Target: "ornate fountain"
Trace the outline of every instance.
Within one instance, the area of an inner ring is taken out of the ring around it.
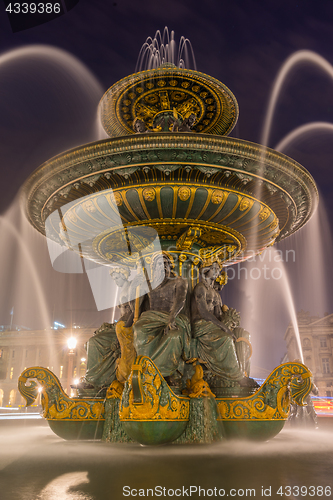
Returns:
[[[139,317],[140,299],[151,292],[153,279],[151,267],[157,253],[166,255],[175,277],[187,283],[181,313],[190,319],[192,298],[199,280],[200,271],[218,264],[219,272],[215,284],[223,285],[226,277],[221,268],[247,259],[300,229],[310,218],[318,204],[318,194],[313,178],[301,165],[281,153],[247,141],[227,137],[239,118],[236,98],[224,84],[205,74],[166,63],[158,67],[133,74],[114,84],[102,97],[99,108],[102,125],[111,138],[85,145],[52,158],[36,170],[25,183],[22,197],[25,211],[30,223],[44,235],[87,259],[129,275],[136,270],[147,282],[146,288],[128,286],[127,299],[135,308],[134,323]],[[281,430],[287,418],[291,401],[301,404],[312,388],[311,374],[302,363],[286,363],[276,368],[260,388],[254,384],[222,383],[218,377],[210,376],[191,339],[191,358],[182,373],[182,384],[173,386],[158,362],[140,351],[129,367],[124,387],[117,374],[108,390],[100,397],[83,390],[78,398],[70,398],[65,394],[57,377],[44,367],[26,368],[19,380],[19,390],[30,405],[37,395],[36,383],[26,386],[27,379],[37,379],[43,388],[44,415],[54,432],[67,439],[79,438],[83,439],[100,438],[114,442],[135,440],[145,444],[157,444],[167,442],[210,442],[224,437],[237,436],[267,439]],[[248,379],[251,344],[243,332],[234,342],[244,374]],[[126,331],[129,336],[134,327],[123,324],[117,328],[118,339]],[[225,320],[231,312],[226,307],[223,311]]]

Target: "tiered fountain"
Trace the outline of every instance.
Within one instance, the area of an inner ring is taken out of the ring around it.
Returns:
[[[101,99],[99,110],[102,124],[110,138],[85,145],[52,158],[36,170],[25,183],[23,195],[24,208],[30,222],[38,231],[87,259],[109,267],[127,268],[128,273],[142,267],[149,278],[152,258],[157,252],[167,251],[174,263],[176,274],[188,281],[188,299],[199,278],[199,267],[217,262],[220,267],[243,261],[295,232],[307,222],[317,207],[318,195],[313,178],[300,164],[280,153],[247,141],[227,137],[238,119],[238,103],[229,89],[215,78],[165,62],[158,67],[133,74],[114,84]],[[105,398],[89,397],[68,398],[56,376],[45,368],[35,367],[24,370],[19,381],[19,389],[30,405],[36,396],[36,384],[24,385],[28,379],[36,378],[43,387],[44,416],[56,433],[65,438],[100,438],[104,432],[104,440],[125,441],[131,438],[143,443],[211,441],[226,436],[245,436],[265,439],[278,433],[287,419],[291,400],[301,404],[311,389],[311,375],[304,365],[296,362],[283,364],[276,368],[259,389],[228,388],[224,391],[187,391],[186,395],[177,394],[166,382],[155,364],[147,357],[139,356],[134,364],[123,393],[111,389]],[[213,400],[215,429],[209,437],[204,438],[205,403]],[[184,310],[189,313],[188,300]]]

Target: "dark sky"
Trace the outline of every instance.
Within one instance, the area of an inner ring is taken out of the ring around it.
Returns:
[[[309,49],[333,64],[333,3],[329,0],[308,1],[208,0],[201,2],[194,0],[171,0],[167,2],[152,0],[80,0],[76,7],[57,19],[33,28],[13,33],[2,4],[0,8],[0,162],[1,187],[0,210],[7,222],[2,219],[0,256],[3,262],[0,297],[0,324],[10,323],[10,309],[15,305],[15,323],[38,328],[45,307],[51,317],[66,322],[74,321],[97,325],[108,318],[108,312],[97,313],[86,279],[82,276],[60,277],[50,269],[47,251],[40,249],[41,239],[34,231],[23,237],[13,236],[16,230],[22,235],[20,221],[12,203],[20,187],[29,174],[46,159],[69,148],[97,139],[94,126],[98,101],[104,91],[118,80],[134,72],[140,47],[147,37],[168,26],[178,40],[183,35],[192,42],[198,70],[219,79],[231,89],[239,102],[240,116],[232,135],[259,143],[265,114],[273,82],[285,60],[296,51]],[[287,248],[295,249],[297,261],[287,263],[296,310],[305,309],[316,315],[333,311],[330,299],[332,277],[330,227],[333,212],[332,157],[333,149],[331,132],[315,132],[301,138],[284,151],[305,166],[316,179],[321,195],[320,230],[304,228],[302,236],[292,237],[279,247],[283,252]],[[280,96],[268,145],[272,148],[293,129],[309,122],[333,122],[333,79],[313,64],[305,63],[298,66],[289,74]],[[261,323],[261,331],[251,333],[269,361],[277,364],[285,349],[283,335],[289,320],[285,305],[271,293],[272,312]],[[242,310],[244,327],[248,327],[243,311],[266,309],[261,290],[257,292],[257,283],[244,287],[233,282],[225,291],[225,301]],[[80,60],[98,81],[101,87],[85,74],[54,60],[51,56],[39,57],[28,51],[19,56],[11,50],[26,48],[34,44],[51,46],[66,51]],[[35,308],[36,287],[31,284],[33,272],[25,280],[24,299],[18,300],[17,283],[29,264],[17,256],[27,245],[31,238],[32,257],[42,277],[40,292],[46,303]],[[273,328],[274,334],[269,342],[259,340]],[[326,285],[320,281],[319,274],[326,274]],[[264,282],[262,290],[271,290],[270,283]],[[82,301],[89,304],[82,313]],[[325,206],[329,223],[325,222]],[[283,287],[277,293],[286,294]]]

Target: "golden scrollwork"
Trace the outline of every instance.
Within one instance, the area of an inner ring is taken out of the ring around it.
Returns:
[[[193,247],[192,246],[197,240],[201,236],[201,232],[202,232],[200,227],[191,227],[181,235],[178,239],[176,245],[177,250],[189,250]]]
[[[220,414],[218,420],[234,421],[245,420],[284,420],[288,417],[291,400],[299,405],[303,405],[303,401],[310,392],[312,387],[312,379],[311,374],[304,364],[294,362],[290,362],[278,366],[270,375],[259,389],[251,396],[240,398],[217,398],[217,402]]]
[[[32,367],[24,370],[19,378],[18,388],[20,393],[27,400],[27,406],[31,405],[35,400],[38,393],[36,383],[32,382],[30,386],[26,386],[26,382],[30,379],[37,379],[42,388],[42,397],[43,417],[49,420],[104,420],[104,402],[96,398],[87,399],[79,398],[69,398],[64,392],[60,382],[56,376],[48,369],[39,367]]]
[[[149,357],[139,356],[136,360],[129,378],[127,382],[122,396],[119,414],[120,420],[125,421],[145,421],[149,420],[176,421],[185,421],[189,419],[189,398],[176,396],[167,384],[159,371]],[[135,402],[135,396],[140,391],[140,402]]]
[[[202,260],[202,264],[204,267],[212,265],[214,262],[218,262],[221,268],[223,263],[223,262],[227,260],[234,255],[237,249],[236,245],[221,245],[217,246],[207,247],[199,250],[199,256]]]

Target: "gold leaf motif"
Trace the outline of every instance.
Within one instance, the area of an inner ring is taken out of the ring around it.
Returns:
[[[196,85],[195,84],[192,88],[192,89],[194,92],[198,92],[200,90],[200,86]]]
[[[70,221],[75,223],[76,221],[77,223],[77,219],[74,208],[72,211],[67,212],[65,217],[70,220]]]
[[[137,93],[141,94],[142,93],[144,89],[141,87],[137,87],[136,90]]]
[[[147,82],[146,85],[146,86],[148,89],[152,89],[154,86],[155,85],[151,82]]]
[[[184,186],[180,188],[178,192],[178,196],[181,201],[187,201],[191,194],[191,192],[190,188]]]
[[[278,225],[278,220],[276,219],[270,224],[269,228],[270,230],[274,230]]]
[[[183,81],[181,84],[182,87],[184,88],[188,88],[190,85],[190,83],[186,81]]]
[[[156,196],[156,192],[155,192],[154,188],[148,187],[150,188],[145,188],[143,191],[143,196],[145,200],[150,202],[154,200]]]
[[[204,98],[209,94],[206,92],[201,92],[200,95],[203,99]]]
[[[163,80],[159,80],[157,83],[158,86],[162,87],[166,85],[166,82]]]
[[[244,211],[252,207],[253,203],[254,203],[253,200],[251,200],[247,198],[243,198],[241,201],[240,205],[239,207],[240,211]]]
[[[114,198],[117,206],[121,206],[123,202],[121,194],[117,192],[114,192]]]
[[[85,208],[88,212],[92,213],[96,212],[96,208],[93,202],[91,201],[93,200],[89,200],[87,201],[83,204],[84,210]]]
[[[269,216],[271,212],[270,211],[268,208],[263,206],[260,211],[259,214],[259,218],[261,221],[265,221]]]
[[[169,83],[171,86],[177,86],[178,84],[179,83],[175,80],[170,80]]]
[[[212,196],[211,200],[213,204],[221,204],[223,201],[225,194],[222,190],[214,190]]]

